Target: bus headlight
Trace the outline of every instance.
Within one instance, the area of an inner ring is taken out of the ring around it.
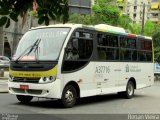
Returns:
[[[54,76],[45,76],[41,77],[41,79],[39,81],[39,83],[48,83],[52,82],[56,80],[56,77]]]

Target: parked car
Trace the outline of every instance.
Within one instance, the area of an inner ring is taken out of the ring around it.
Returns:
[[[8,57],[4,56],[0,56],[0,68],[7,67],[9,67],[10,61],[10,59]]]

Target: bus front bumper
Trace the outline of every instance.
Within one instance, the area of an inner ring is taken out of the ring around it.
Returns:
[[[19,82],[12,82],[8,81],[8,86],[9,92],[10,94],[19,95],[25,95],[29,96],[38,97],[51,98],[60,99],[61,97],[61,92],[60,88],[61,84],[60,83],[60,79],[56,79],[56,81],[50,83],[42,84],[27,83]]]

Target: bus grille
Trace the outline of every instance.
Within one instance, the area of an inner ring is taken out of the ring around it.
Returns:
[[[17,88],[12,88],[13,91],[17,93],[21,93],[25,94],[26,93],[38,95],[42,94],[42,90],[34,90],[30,89],[28,90],[24,90]]]
[[[31,83],[38,83],[40,79],[41,78],[26,78],[18,77],[14,77],[13,80],[13,82],[18,82]]]

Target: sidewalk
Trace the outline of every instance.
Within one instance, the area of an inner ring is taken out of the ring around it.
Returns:
[[[0,93],[8,93],[8,86],[7,83],[8,85],[8,81],[9,73],[8,72],[4,72],[4,77],[0,77]]]

